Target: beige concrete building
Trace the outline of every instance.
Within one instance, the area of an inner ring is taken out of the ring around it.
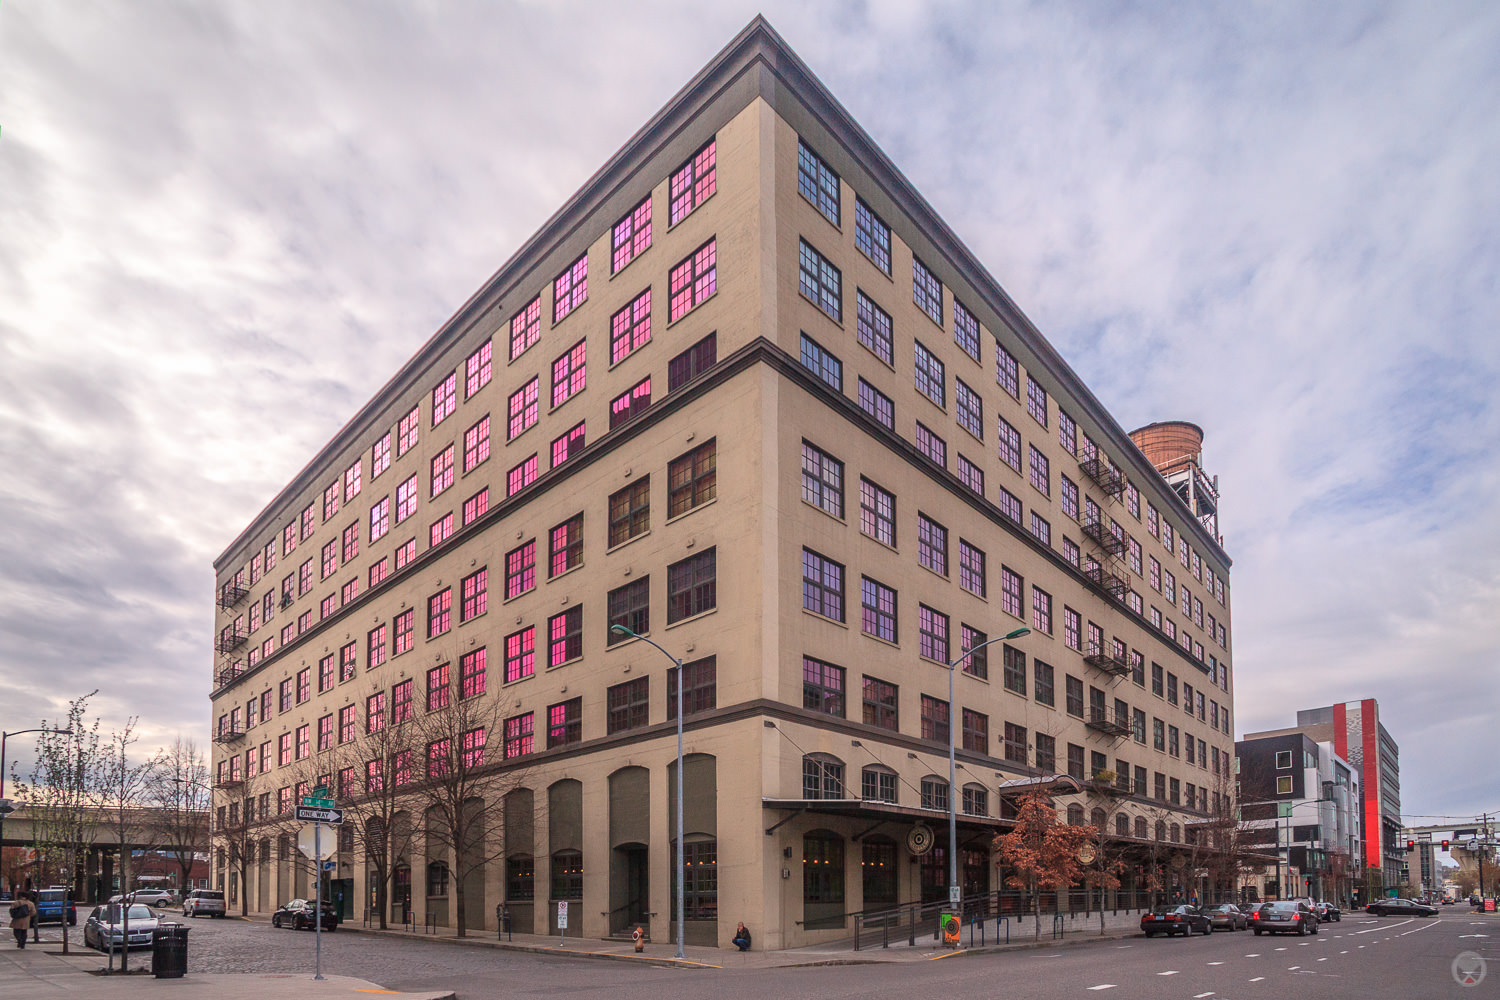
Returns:
[[[603,937],[641,920],[658,941],[671,935],[675,726],[667,657],[608,629],[621,622],[685,660],[687,940],[725,943],[742,919],[761,948],[793,946],[849,934],[852,913],[947,895],[947,739],[957,739],[962,883],[970,896],[1001,888],[988,843],[1005,825],[1007,781],[1061,774],[1070,817],[1105,821],[1123,842],[1178,842],[1227,783],[1232,727],[1227,558],[1219,543],[974,257],[785,43],[757,19],[675,97],[468,301],[217,559],[217,876],[261,912],[308,888],[286,858],[283,820],[308,773],[325,774],[341,801],[400,784],[420,817],[425,768],[499,773],[476,855],[494,858],[463,877],[469,925],[493,926],[502,901],[520,930],[555,928],[557,901],[571,900],[569,933]],[[393,863],[392,919],[453,921],[451,874],[468,868],[408,817],[414,835]],[[376,743],[408,711],[416,722],[463,705],[492,724],[401,762],[372,750],[360,771],[319,763]],[[367,862],[346,835],[334,886],[354,919],[376,900]],[[1032,633],[959,664],[951,709],[946,664],[976,644],[1024,626]],[[922,826],[937,834],[932,851],[912,854],[907,835]]]

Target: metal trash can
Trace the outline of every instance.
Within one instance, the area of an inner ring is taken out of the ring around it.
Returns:
[[[181,923],[160,923],[154,931],[152,937],[152,973],[157,979],[180,978],[185,975],[187,966],[187,943],[189,928]]]

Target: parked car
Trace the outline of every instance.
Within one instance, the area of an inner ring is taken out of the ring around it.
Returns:
[[[150,946],[154,932],[161,920],[147,905],[137,903],[133,904],[108,904],[95,907],[88,916],[84,929],[84,946],[102,950],[119,950],[123,947],[130,948]],[[125,939],[127,916],[129,937],[128,944]]]
[[[112,895],[107,902],[113,904],[126,903],[136,903],[161,908],[172,904],[175,895],[169,890],[142,888],[127,893]]]
[[[1158,933],[1163,933],[1169,936],[1176,934],[1189,936],[1196,931],[1206,934],[1211,934],[1213,930],[1212,922],[1207,914],[1195,907],[1186,904],[1171,906],[1159,906],[1141,916],[1141,928],[1147,937],[1153,937]]]
[[[1319,924],[1316,912],[1305,902],[1298,900],[1264,902],[1252,916],[1250,926],[1256,936],[1267,933],[1317,934]]]
[[[279,928],[284,926],[299,930],[311,930],[316,928],[315,905],[312,901],[302,899],[293,899],[276,910],[273,914],[271,920],[273,927]],[[337,931],[338,917],[331,903],[325,901],[322,906],[321,929],[328,931]]]
[[[69,898],[69,889],[61,886],[54,886],[36,891],[34,902],[37,909],[36,924],[55,923],[62,924],[65,918],[68,925],[76,927],[77,919],[76,903]]]
[[[1341,911],[1335,904],[1327,902],[1320,902],[1314,908],[1318,916],[1320,922],[1341,921]]]
[[[184,899],[182,912],[184,916],[198,917],[204,915],[221,918],[226,915],[226,906],[224,892],[220,890],[196,889],[190,891]]]
[[[1438,908],[1411,899],[1391,898],[1373,902],[1366,907],[1366,912],[1379,916],[1395,915],[1408,916],[1438,916]]]
[[[1239,907],[1231,903],[1224,903],[1208,907],[1205,911],[1208,915],[1214,929],[1226,929],[1230,931],[1247,929],[1249,924],[1248,917]]]

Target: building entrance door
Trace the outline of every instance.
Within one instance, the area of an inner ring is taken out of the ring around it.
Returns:
[[[616,847],[612,853],[612,864],[615,869],[611,881],[614,888],[609,929],[611,934],[628,933],[637,923],[649,929],[649,852],[645,845],[633,844]]]

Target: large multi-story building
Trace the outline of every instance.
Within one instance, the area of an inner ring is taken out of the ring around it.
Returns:
[[[784,947],[846,934],[847,913],[947,895],[946,838],[922,855],[908,853],[913,826],[945,827],[950,794],[956,796],[964,891],[1000,888],[989,842],[1007,826],[1005,791],[1019,779],[1047,779],[1071,819],[1104,823],[1122,843],[1178,843],[1231,787],[1230,562],[1219,542],[1022,312],[846,111],[762,20],[755,21],[687,85],[470,299],[251,522],[217,560],[216,819],[221,831],[251,828],[241,847],[219,843],[217,877],[259,911],[306,887],[276,826],[309,781],[326,780],[340,799],[405,786],[419,817],[424,776],[468,768],[512,776],[473,850],[496,860],[471,871],[419,830],[394,863],[391,907],[420,920],[452,921],[450,874],[463,867],[468,923],[491,922],[503,902],[517,931],[555,929],[556,902],[573,900],[570,933],[605,936],[641,920],[658,939],[672,933],[676,667],[611,624],[648,636],[684,663],[686,940],[724,942],[742,919],[763,947]],[[490,706],[492,723],[407,756],[326,770],[319,760],[455,704]],[[375,901],[370,870],[345,839],[335,890],[365,907]],[[962,661],[949,704],[949,661],[1019,627],[1031,633]],[[947,782],[949,739],[958,741],[958,790]]]
[[[1362,856],[1359,818],[1361,795],[1359,774],[1335,752],[1332,742],[1317,742],[1298,730],[1290,730],[1275,734],[1252,734],[1235,744],[1240,814],[1244,829],[1240,840],[1250,852],[1274,855],[1277,863],[1262,870],[1252,888],[1256,897],[1283,898],[1307,895],[1320,900],[1345,901],[1350,895]]]

